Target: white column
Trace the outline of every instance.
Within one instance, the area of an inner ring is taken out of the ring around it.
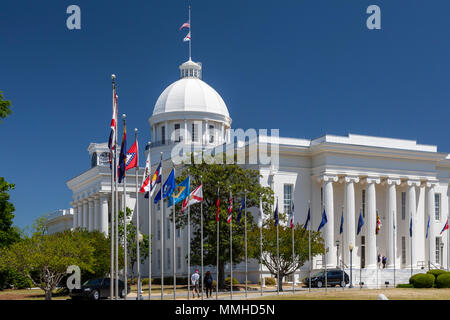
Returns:
[[[407,232],[408,246],[407,244],[409,254],[407,264],[410,269],[411,265],[411,260],[413,268],[417,266],[416,251],[415,244],[414,246],[416,234],[415,230],[417,229],[416,208],[416,186],[419,187],[421,181],[409,180],[407,181],[408,189],[407,196],[408,200],[407,201],[408,225]],[[410,239],[409,235],[409,226],[412,217],[412,240]],[[411,247],[411,243],[413,244]]]
[[[327,222],[323,228],[322,228],[324,239],[325,248],[329,251],[326,252],[326,260],[327,268],[335,268],[337,263],[336,259],[336,255],[334,239],[334,199],[333,182],[337,182],[338,178],[335,176],[325,176],[320,177],[323,181],[324,203],[324,207],[326,212],[327,218]],[[323,209],[321,209],[319,221],[321,221],[322,217]]]
[[[441,262],[436,261],[435,246],[435,236],[434,232],[435,216],[435,183],[426,182],[427,189],[426,194],[426,211],[427,215],[425,218],[425,223],[429,222],[428,221],[428,215],[430,218],[430,225],[428,233],[428,241],[427,245],[429,254],[426,258],[426,262],[429,259],[432,264],[437,265]],[[425,227],[426,229],[426,224]]]
[[[105,234],[106,235],[108,235],[108,195],[104,194],[103,193],[100,197],[100,205],[99,226],[99,230]]]
[[[72,203],[73,209],[73,229],[75,230],[77,226],[78,220],[78,209],[75,203]]]
[[[344,222],[345,226],[343,231],[344,235],[344,243],[342,244],[343,256],[348,259],[344,260],[346,265],[350,266],[349,248],[350,242],[354,246],[356,245],[355,230],[355,200],[354,183],[359,183],[359,178],[355,176],[346,176],[344,179],[345,184],[344,197],[344,213],[345,211]],[[353,266],[355,266],[355,259],[352,259]]]
[[[88,228],[88,200],[84,199],[83,202],[83,228],[86,229]]]
[[[380,178],[375,178],[369,177],[365,179],[367,184],[367,212],[365,224],[366,224],[366,253],[367,251],[366,259],[366,269],[375,269],[377,265],[377,257],[376,232],[376,196],[375,183],[380,183]]]
[[[99,230],[100,228],[99,220],[100,212],[100,200],[98,194],[94,199],[94,217],[93,230]]]
[[[83,226],[83,206],[81,202],[77,202],[76,207],[77,205],[77,210],[78,214],[77,219],[77,226],[78,228],[82,228]]]
[[[188,120],[184,119],[184,132],[183,139],[185,144],[188,143],[188,135],[189,137],[188,132],[187,121]]]
[[[88,207],[89,208],[88,215],[88,222],[87,227],[88,231],[93,231],[94,229],[94,202],[93,198],[89,198]]]
[[[394,259],[398,256],[397,245],[397,239],[394,239],[394,224],[396,224],[397,214],[396,185],[400,185],[401,182],[400,179],[392,179],[388,178],[385,182],[387,186],[387,192],[386,196],[387,202],[386,210],[387,232],[387,247],[387,268],[394,268]],[[398,265],[396,261],[397,267]]]
[[[205,134],[204,132],[205,139],[204,137],[205,140],[204,145],[207,145],[209,142],[209,129],[208,120],[206,120],[205,123],[205,132],[204,130]]]
[[[168,125],[168,121],[165,121],[164,123],[165,129],[165,133],[164,131],[165,137],[165,144],[168,145],[169,143],[168,138],[169,140],[168,129],[169,131]]]

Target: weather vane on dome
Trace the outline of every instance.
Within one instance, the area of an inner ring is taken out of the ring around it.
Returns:
[[[188,28],[189,30],[188,34],[186,36],[183,40],[183,42],[189,42],[189,60],[191,60],[191,6],[189,6],[189,18],[188,22],[184,23],[180,28],[179,30],[181,30],[184,28]]]

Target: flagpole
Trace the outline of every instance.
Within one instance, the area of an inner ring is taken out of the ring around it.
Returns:
[[[342,289],[345,290],[345,280],[344,275],[345,271],[344,266],[344,229],[342,226],[342,234],[341,239],[342,245],[341,243],[342,248],[341,252],[342,256],[341,263],[340,263],[342,271],[342,282],[343,284]],[[344,210],[344,206],[342,206],[342,216],[343,218]],[[339,260],[338,263],[339,265]]]
[[[192,31],[191,25],[192,27],[191,18],[191,7],[189,4],[189,33],[191,34],[191,38],[189,40],[189,60],[191,60],[191,44],[192,34],[191,29]]]
[[[218,296],[219,278],[219,224],[220,220],[221,219],[217,218],[217,233],[216,231],[217,236],[216,245],[217,243],[216,258],[216,300],[218,300]],[[219,181],[218,184],[218,190],[217,194],[219,203],[220,206],[219,194],[220,196],[220,190]],[[217,211],[219,211],[219,207],[218,206]]]
[[[115,193],[114,187],[115,169],[116,165],[115,160],[115,140],[111,147],[112,147],[110,157],[111,155],[111,208],[110,225],[110,229],[109,233],[110,237],[110,246],[111,244],[110,254],[110,300],[114,300],[114,285],[113,287],[114,279],[114,234],[115,236],[114,229],[114,214],[115,210],[114,203],[114,191]],[[115,98],[115,76],[113,73],[111,77],[112,79],[112,96],[113,114],[116,115]],[[117,130],[117,125],[115,122],[114,125],[115,127],[113,135],[113,141],[115,138],[115,133]]]
[[[151,300],[152,278],[151,279],[152,269],[152,206],[153,206],[152,202],[152,198],[150,194],[151,192],[151,159],[150,157],[151,151],[149,147],[148,152],[148,159],[149,163],[148,166],[149,170],[148,175],[149,180],[148,187],[148,220],[149,224],[148,225],[149,246],[148,250],[149,268],[149,273],[148,277],[149,285],[149,300]]]
[[[247,249],[247,215],[246,196],[246,189],[244,192],[244,212],[245,232],[245,296],[247,299],[248,295],[248,283],[247,285],[248,279],[248,268]]]
[[[293,279],[292,286],[293,294],[295,294],[295,261],[294,242],[294,213],[292,210],[292,204],[291,206],[291,221],[292,225],[291,229],[292,247],[292,261],[294,268]]]
[[[324,257],[323,261],[324,259],[325,271],[325,292],[327,292],[327,284],[328,286],[327,279],[328,281],[327,276],[327,262],[326,258],[327,250],[326,244],[325,242],[324,251]],[[324,209],[324,207],[322,211],[326,210]],[[325,206],[325,205],[326,204],[322,205]]]
[[[173,216],[173,291],[173,295],[175,301],[176,299],[176,239],[175,241],[176,233],[176,208],[174,198],[174,193],[172,192],[172,196]],[[175,166],[173,163],[173,167],[174,175],[175,177]]]
[[[309,292],[311,292],[311,273],[312,269],[311,252],[311,229],[312,221],[307,221],[309,222],[308,231],[308,245],[309,263]],[[310,200],[308,200],[308,211],[310,214]]]
[[[115,265],[115,299],[118,300],[119,298],[119,262],[118,264],[119,258],[119,234],[118,229],[119,219],[118,215],[119,211],[119,199],[118,176],[118,156],[117,152],[118,148],[118,138],[117,140],[118,134],[116,129],[115,138],[115,163],[114,167],[115,173],[115,226]],[[116,102],[117,113],[118,111],[118,107]]]
[[[262,200],[260,197],[260,224],[261,222],[260,229],[260,289],[261,297],[263,294],[263,285],[262,266],[262,231],[263,223],[262,204]]]
[[[125,161],[124,166],[123,189],[123,210],[124,216],[123,220],[124,230],[124,270],[123,274],[124,280],[124,300],[126,300],[127,294],[127,257],[127,219],[126,192],[126,158],[125,156],[124,163]],[[123,114],[123,120],[124,128],[126,128],[126,116],[127,115]],[[126,150],[122,151],[125,152],[126,155]]]
[[[411,277],[413,273],[413,269],[412,252],[412,212],[410,212],[410,259],[411,273]]]
[[[230,220],[230,298],[232,301],[233,297],[233,272],[232,253],[232,217]],[[230,201],[232,201],[232,192],[230,190]],[[232,206],[232,202],[230,203]],[[232,212],[231,213],[232,215]]]
[[[201,299],[203,300],[204,298],[204,282],[203,284],[204,278],[204,264],[203,262],[204,258],[203,249],[203,199],[201,202],[201,245],[201,271],[202,295]],[[202,176],[200,176],[200,184],[202,187],[203,188],[202,180]],[[190,184],[190,179],[189,182]]]
[[[137,259],[137,267],[138,285],[137,289],[138,291],[137,296],[137,300],[141,300],[141,284],[140,263],[140,258],[139,229],[139,201],[138,196],[139,192],[138,181],[138,176],[139,166],[138,159],[140,158],[137,158],[137,161],[135,169],[136,189],[136,237]],[[137,146],[138,146],[137,141],[137,134],[138,130],[139,129],[135,128],[135,138]],[[139,150],[137,147],[136,156],[136,158],[139,154]]]
[[[163,246],[164,240],[164,226],[163,222],[164,216],[164,200],[163,193],[164,189],[163,168],[163,164],[162,160],[163,156],[163,152],[160,152],[161,174],[161,185],[160,189],[161,197],[160,223],[160,244],[161,256],[160,254],[161,260],[161,282],[160,280],[161,286],[161,300],[163,300],[164,290],[164,244]]]
[[[279,256],[279,221],[277,221],[276,229],[277,233],[276,235],[277,249],[277,295],[279,295],[279,287],[280,283],[279,274],[280,263]],[[278,196],[277,199],[277,206],[276,211],[278,208]],[[276,218],[279,219],[279,217]],[[278,211],[277,214],[278,216]]]
[[[431,237],[429,241],[428,239],[428,245],[429,248],[428,252],[429,250],[428,259],[428,268],[430,271],[431,255]],[[427,228],[427,232],[426,236],[428,237],[429,226],[430,220],[430,216],[428,216]]]
[[[191,247],[190,232],[190,205],[188,208],[188,229],[187,233],[188,239],[188,276],[188,301],[190,298],[190,280],[191,282],[190,275],[190,251]],[[195,298],[195,296],[193,293],[193,298]]]

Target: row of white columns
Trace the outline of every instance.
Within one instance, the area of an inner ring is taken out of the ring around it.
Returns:
[[[98,230],[104,233],[104,234],[108,234],[108,194],[98,194],[78,201],[73,203],[74,214],[73,221],[73,228],[83,228],[89,231]]]
[[[344,239],[343,248],[356,244],[356,227],[355,193],[354,184],[360,182],[367,185],[367,213],[364,221],[367,232],[365,233],[366,261],[365,267],[369,269],[377,267],[376,221],[377,217],[376,194],[375,185],[381,182],[380,177],[370,177],[346,176],[340,179],[335,175],[322,175],[318,180],[322,183],[323,191],[323,203],[327,216],[327,224],[323,227],[324,244],[327,249],[326,258],[327,267],[334,267],[339,264],[336,257],[334,215],[334,196],[333,183],[340,181],[345,183],[344,196]],[[420,245],[420,240],[425,245],[425,233],[422,238],[417,236],[424,227],[424,219],[418,219],[416,205],[416,188],[423,184],[418,180],[408,180],[403,182],[403,186],[407,186],[407,211],[408,233],[409,237],[409,222],[412,215],[412,247],[410,259],[408,265],[412,259],[413,268],[417,266],[417,249],[426,247]],[[394,224],[397,218],[397,208],[396,187],[402,184],[400,179],[387,178],[381,183],[387,186],[386,193],[387,202],[386,206],[387,242],[388,267],[393,267],[394,259],[394,250],[398,256],[396,236],[394,232]],[[434,188],[437,182],[424,182],[427,189],[426,198],[427,204],[425,214],[430,216],[430,227],[428,237],[430,253],[435,253],[434,230],[431,226],[435,218],[435,193]],[[345,249],[342,252],[342,258],[349,267],[349,252]],[[436,264],[435,255],[431,254],[431,262]]]

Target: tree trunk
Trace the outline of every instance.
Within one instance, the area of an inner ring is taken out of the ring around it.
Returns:
[[[283,291],[283,285],[282,287],[283,281],[283,277],[285,277],[281,274],[280,273],[279,278],[280,280],[278,284],[277,283],[280,292]]]
[[[52,298],[52,290],[50,289],[51,290],[46,290],[45,293],[45,300],[51,300]]]
[[[225,275],[224,266],[224,262],[219,260],[219,289],[224,289],[225,287]]]

